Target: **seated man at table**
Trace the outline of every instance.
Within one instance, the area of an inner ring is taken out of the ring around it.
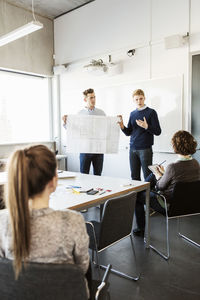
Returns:
[[[164,167],[160,166],[155,171],[155,175],[151,173],[145,180],[151,183],[151,187],[156,189],[162,193],[165,197],[167,202],[173,201],[172,197],[172,193],[175,183],[180,182],[189,182],[196,181],[200,180],[200,165],[196,160],[192,158],[192,154],[196,152],[197,143],[193,136],[187,131],[182,130],[175,133],[172,138],[172,144],[174,152],[178,154],[178,158],[177,162],[168,165],[165,172]],[[135,210],[137,227],[133,230],[133,234],[139,236],[144,236],[145,224],[145,213],[144,209],[145,199],[145,194],[142,192],[138,193]],[[164,214],[165,213],[164,206],[162,202],[162,198],[150,191],[150,205],[154,210]]]

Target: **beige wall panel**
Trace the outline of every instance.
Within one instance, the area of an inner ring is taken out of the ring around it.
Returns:
[[[4,68],[18,70],[25,72],[38,73],[36,74],[52,75],[53,57],[53,22],[47,18],[36,16],[36,19],[42,23],[43,23],[43,29],[37,31],[22,38],[0,47],[0,68]],[[29,22],[33,21],[32,13],[28,11],[14,6],[9,4],[2,0],[0,0],[0,36],[9,32]]]

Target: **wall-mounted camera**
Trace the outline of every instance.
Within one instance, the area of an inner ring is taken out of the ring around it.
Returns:
[[[127,55],[130,57],[134,56],[135,52],[135,49],[131,49],[127,51]]]

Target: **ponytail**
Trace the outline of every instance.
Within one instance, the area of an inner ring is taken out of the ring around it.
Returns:
[[[30,246],[30,223],[29,206],[28,202],[29,198],[28,186],[27,173],[27,159],[24,150],[17,150],[11,157],[8,166],[8,183],[6,187],[6,205],[9,211],[12,234],[13,239],[12,241],[13,245],[14,263],[15,275],[17,279],[22,267],[22,261],[25,261],[29,254]]]
[[[36,145],[23,150],[18,150],[13,153],[9,161],[7,169],[8,173],[8,178],[6,188],[6,204],[9,214],[12,232],[15,276],[17,278],[21,270],[23,261],[25,262],[29,255],[30,250],[31,236],[29,204],[29,199],[34,198],[35,195],[42,193],[48,183],[56,174],[57,165],[55,155],[45,145]]]

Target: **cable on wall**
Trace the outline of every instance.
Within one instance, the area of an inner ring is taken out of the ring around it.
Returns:
[[[32,0],[32,13],[34,21],[37,21],[35,17],[34,8],[34,0]]]

